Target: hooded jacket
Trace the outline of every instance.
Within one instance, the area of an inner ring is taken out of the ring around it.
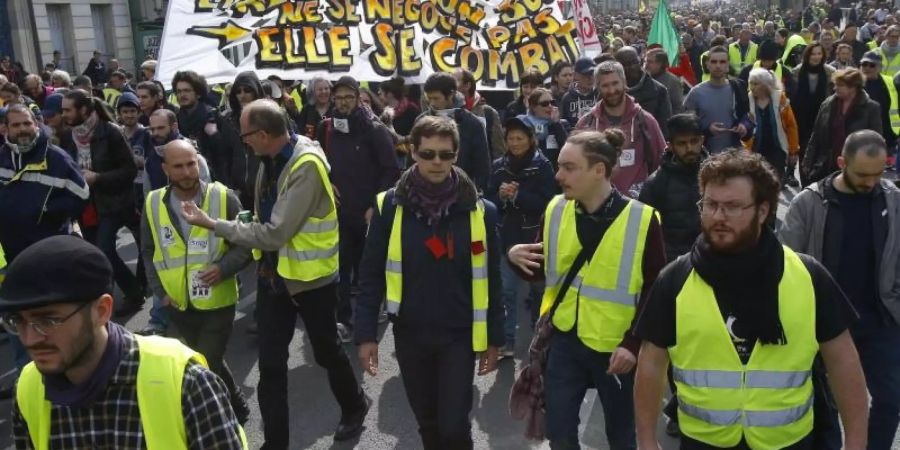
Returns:
[[[634,87],[628,87],[626,91],[643,110],[648,112],[655,118],[658,125],[664,136],[668,136],[668,131],[666,125],[669,119],[672,115],[672,106],[669,97],[668,89],[662,84],[651,77],[646,72],[642,71],[642,75],[640,80]]]
[[[91,170],[97,173],[97,179],[91,187],[91,197],[100,217],[116,214],[128,213],[134,210],[134,195],[132,186],[137,170],[133,157],[133,151],[121,130],[117,125],[99,119],[90,140]],[[70,131],[61,136],[61,147],[71,154],[78,154],[77,146]]]
[[[787,153],[785,155],[795,155],[799,153],[800,146],[797,122],[790,104],[785,93],[782,92],[780,96],[773,98],[770,106],[773,111],[779,111],[774,115],[777,131],[777,139],[780,145],[781,150]],[[758,129],[756,126],[758,122],[756,115],[755,106],[749,111],[745,121],[743,123],[748,130]],[[751,137],[743,142],[746,149],[751,151],[755,150],[754,145],[755,138],[752,134]],[[751,105],[755,105],[752,92],[748,97]]]
[[[640,190],[640,186],[659,165],[662,153],[666,147],[666,140],[654,117],[635,102],[631,95],[624,95],[625,111],[618,126],[625,135],[625,142],[622,149],[622,154],[613,171],[611,181],[614,187],[627,196],[636,196]],[[602,99],[592,110],[590,114],[583,117],[578,123],[575,128],[579,130],[591,130],[602,131],[613,127],[605,110]],[[664,103],[668,105],[667,98]]]
[[[540,240],[541,220],[549,202],[558,192],[558,186],[554,178],[555,171],[547,158],[539,151],[534,151],[530,163],[518,172],[514,172],[510,163],[511,155],[507,153],[493,162],[492,171],[485,197],[496,205],[501,217],[500,236],[504,252],[514,245],[522,243],[532,243]],[[504,200],[499,197],[499,188],[502,183],[518,182],[517,196],[510,200]]]
[[[0,145],[0,228],[0,239],[7,261],[11,261],[19,253],[31,244],[50,236],[69,233],[71,224],[80,217],[89,197],[89,190],[79,168],[69,155],[60,148],[49,143],[48,137],[41,131],[32,150],[23,154],[14,152],[8,144]],[[27,168],[31,164],[44,164],[45,168]],[[130,187],[127,194],[133,196]]]
[[[843,229],[839,203],[834,193],[833,181],[837,173],[833,173],[824,179],[805,188],[791,201],[782,226],[778,233],[780,240],[795,251],[808,254],[820,262],[832,273],[837,273],[840,258],[841,238]],[[873,224],[882,223],[881,230],[875,232],[875,253],[879,296],[885,311],[892,317],[894,322],[900,324],[900,227],[896,226],[900,218],[900,190],[892,182],[882,179],[873,192]]]
[[[238,192],[241,203],[246,206],[252,204],[254,189],[254,178],[259,165],[259,159],[248,145],[244,144],[240,136],[240,126],[239,121],[242,109],[240,103],[237,99],[237,88],[241,86],[247,87],[253,91],[255,99],[263,98],[263,91],[262,86],[255,72],[251,71],[244,71],[237,75],[228,96],[228,109],[220,114],[218,118],[218,128],[222,137],[223,153],[231,155],[231,162],[227,186]]]
[[[578,122],[580,118],[588,114],[593,107],[597,104],[598,98],[597,90],[592,90],[587,93],[582,93],[575,88],[574,81],[568,92],[563,96],[559,106],[560,112],[560,118],[566,120],[570,127]]]
[[[364,220],[364,215],[367,209],[373,206],[377,194],[393,186],[399,177],[400,171],[395,154],[394,143],[390,132],[374,115],[368,107],[358,107],[346,117],[349,125],[349,132],[345,133],[335,129],[333,122],[338,113],[320,123],[315,138],[321,145],[331,167],[330,180],[337,189],[336,194],[339,200],[338,212],[340,220]]]
[[[814,124],[813,131],[808,143],[806,151],[800,165],[801,183],[805,185],[818,181],[837,170],[837,162],[832,149],[832,130],[834,109],[840,107],[836,94],[830,96],[822,103]],[[877,102],[871,100],[865,91],[861,90],[856,96],[846,115],[846,131],[847,135],[859,130],[870,129],[882,134],[881,109]]]
[[[700,216],[696,205],[700,198],[698,183],[698,176],[700,165],[709,156],[704,148],[696,164],[686,165],[678,160],[673,152],[668,149],[663,155],[660,167],[649,177],[642,187],[638,200],[656,209],[661,216],[667,261],[672,261],[680,255],[688,253],[701,232]]]
[[[457,124],[460,138],[459,153],[456,166],[464,170],[469,177],[482,192],[486,188],[490,172],[491,160],[487,137],[484,126],[479,118],[464,108],[464,102],[461,96],[454,98],[455,102],[452,108],[452,118]],[[428,108],[418,117],[429,116],[439,116],[440,114],[432,108]]]
[[[194,141],[200,153],[207,159],[214,179],[228,186],[233,185],[230,179],[231,161],[231,147],[224,144],[217,120],[217,111],[201,100],[191,109],[181,108],[177,113],[177,119],[180,133]],[[208,127],[211,123],[213,127]]]

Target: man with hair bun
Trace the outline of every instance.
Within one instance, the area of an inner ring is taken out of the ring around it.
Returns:
[[[640,303],[647,295],[666,259],[662,232],[656,211],[651,207],[626,197],[613,186],[611,180],[626,140],[623,132],[612,129],[603,132],[589,131],[572,134],[560,152],[556,179],[564,192],[550,200],[544,215],[542,243],[515,245],[508,252],[510,263],[529,279],[546,278],[538,328],[548,325],[554,330],[549,342],[549,354],[544,371],[544,393],[546,416],[546,433],[552,448],[578,448],[578,415],[587,389],[596,388],[604,410],[606,434],[610,447],[616,449],[635,448],[634,415],[632,392],[639,341],[632,333],[632,321]],[[617,89],[624,89],[624,74]]]

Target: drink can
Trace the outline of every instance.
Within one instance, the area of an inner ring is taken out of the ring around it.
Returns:
[[[253,218],[253,215],[251,211],[247,210],[243,210],[238,213],[237,217],[237,221],[241,223],[248,223],[252,222]]]

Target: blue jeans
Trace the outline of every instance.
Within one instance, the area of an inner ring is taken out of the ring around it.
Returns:
[[[162,330],[166,330],[169,324],[170,310],[170,306],[164,306],[160,303],[163,301],[154,295],[152,298],[152,306],[150,312],[149,326]]]
[[[581,449],[578,439],[579,411],[588,388],[596,388],[604,412],[606,437],[612,450],[628,450],[636,448],[633,396],[633,373],[614,377],[607,374],[610,354],[596,352],[582,343],[573,329],[571,333],[555,332],[551,339],[544,379],[545,387],[544,392],[546,415],[546,435],[553,450]]]
[[[891,450],[900,419],[900,325],[884,326],[864,319],[851,327],[851,333],[859,355],[866,380],[868,390],[872,398],[869,415],[868,436],[868,450]]]
[[[517,310],[518,294],[523,286],[527,286],[529,290],[527,301],[530,311],[530,315],[532,324],[536,321],[544,289],[544,282],[536,282],[530,283],[522,279],[512,268],[505,254],[501,261],[502,297],[506,315],[504,327],[505,340],[507,347],[513,347],[515,342],[517,323]]]

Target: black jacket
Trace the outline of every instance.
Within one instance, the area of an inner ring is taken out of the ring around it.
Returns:
[[[230,90],[228,102],[229,108],[218,116],[217,125],[221,139],[222,154],[232,156],[229,166],[227,187],[239,192],[240,204],[253,206],[255,178],[259,164],[259,159],[250,147],[242,142],[239,121],[241,113],[241,106],[237,99],[237,87],[241,86],[248,87],[253,90],[256,99],[264,98],[262,86],[255,72],[247,71],[238,74]]]
[[[460,191],[458,201],[450,207],[450,213],[434,227],[421,220],[408,208],[403,208],[402,237],[402,268],[403,272],[402,301],[399,314],[391,317],[395,328],[422,332],[437,333],[472,328],[472,286],[470,214],[478,198],[474,185],[463,173],[460,177]],[[359,273],[360,293],[356,300],[355,342],[377,342],[377,317],[386,292],[385,269],[390,235],[397,204],[405,204],[407,188],[402,176],[397,188],[387,192],[381,211],[376,210],[371,221]],[[504,342],[503,326],[504,322],[500,277],[500,263],[502,255],[497,234],[497,210],[491,202],[484,201],[487,242],[481,244],[488,253],[488,301],[487,330],[489,346],[502,346]],[[435,236],[445,242],[451,233],[455,258],[445,255],[437,260],[425,245],[425,241]],[[407,170],[418,170],[414,167]]]
[[[827,98],[820,107],[807,148],[800,166],[801,183],[805,186],[817,181],[838,170],[836,158],[833,154],[832,143],[833,109],[839,107],[836,94]],[[847,135],[859,130],[870,129],[882,134],[881,110],[878,103],[870,99],[866,92],[862,91],[855,97],[855,101],[846,114],[846,131]]]
[[[90,144],[91,150],[91,170],[97,173],[97,179],[90,187],[90,196],[97,210],[99,216],[126,213],[134,211],[134,200],[133,183],[137,170],[130,145],[120,129],[114,124],[100,120],[94,129]],[[61,147],[70,154],[78,155],[77,147],[70,131],[61,136]]]
[[[668,132],[667,123],[672,114],[672,108],[667,88],[662,84],[655,80],[645,72],[642,72],[642,79],[633,87],[627,88],[627,93],[633,97],[635,102],[654,117],[659,125],[662,132],[668,139]]]
[[[217,113],[215,109],[203,102],[198,102],[193,109],[182,108],[177,112],[176,116],[180,133],[194,141],[200,152],[207,160],[213,180],[221,182],[227,186],[233,186],[230,177],[231,163],[231,147],[224,145],[221,132],[218,128],[217,119]],[[207,129],[208,124],[214,124],[215,131],[210,134]]]
[[[525,104],[525,100],[520,94],[516,99],[506,105],[501,115],[501,120],[505,121],[510,118],[519,116],[520,115],[527,114],[527,108]]]
[[[506,154],[493,162],[491,177],[484,196],[497,206],[501,218],[500,237],[504,251],[517,244],[538,242],[542,217],[549,202],[558,192],[558,186],[554,178],[554,170],[550,162],[541,152],[535,151],[529,165],[515,173],[510,165],[510,154]],[[502,183],[508,183],[514,181],[519,183],[516,197],[511,201],[501,200],[499,196],[499,188]]]
[[[667,261],[672,261],[680,255],[689,252],[701,230],[699,213],[696,204],[700,199],[698,184],[698,174],[700,165],[708,156],[705,151],[696,165],[687,166],[676,160],[673,152],[667,149],[663,155],[661,165],[646,181],[641,190],[638,200],[654,208],[660,213],[665,245]]]

